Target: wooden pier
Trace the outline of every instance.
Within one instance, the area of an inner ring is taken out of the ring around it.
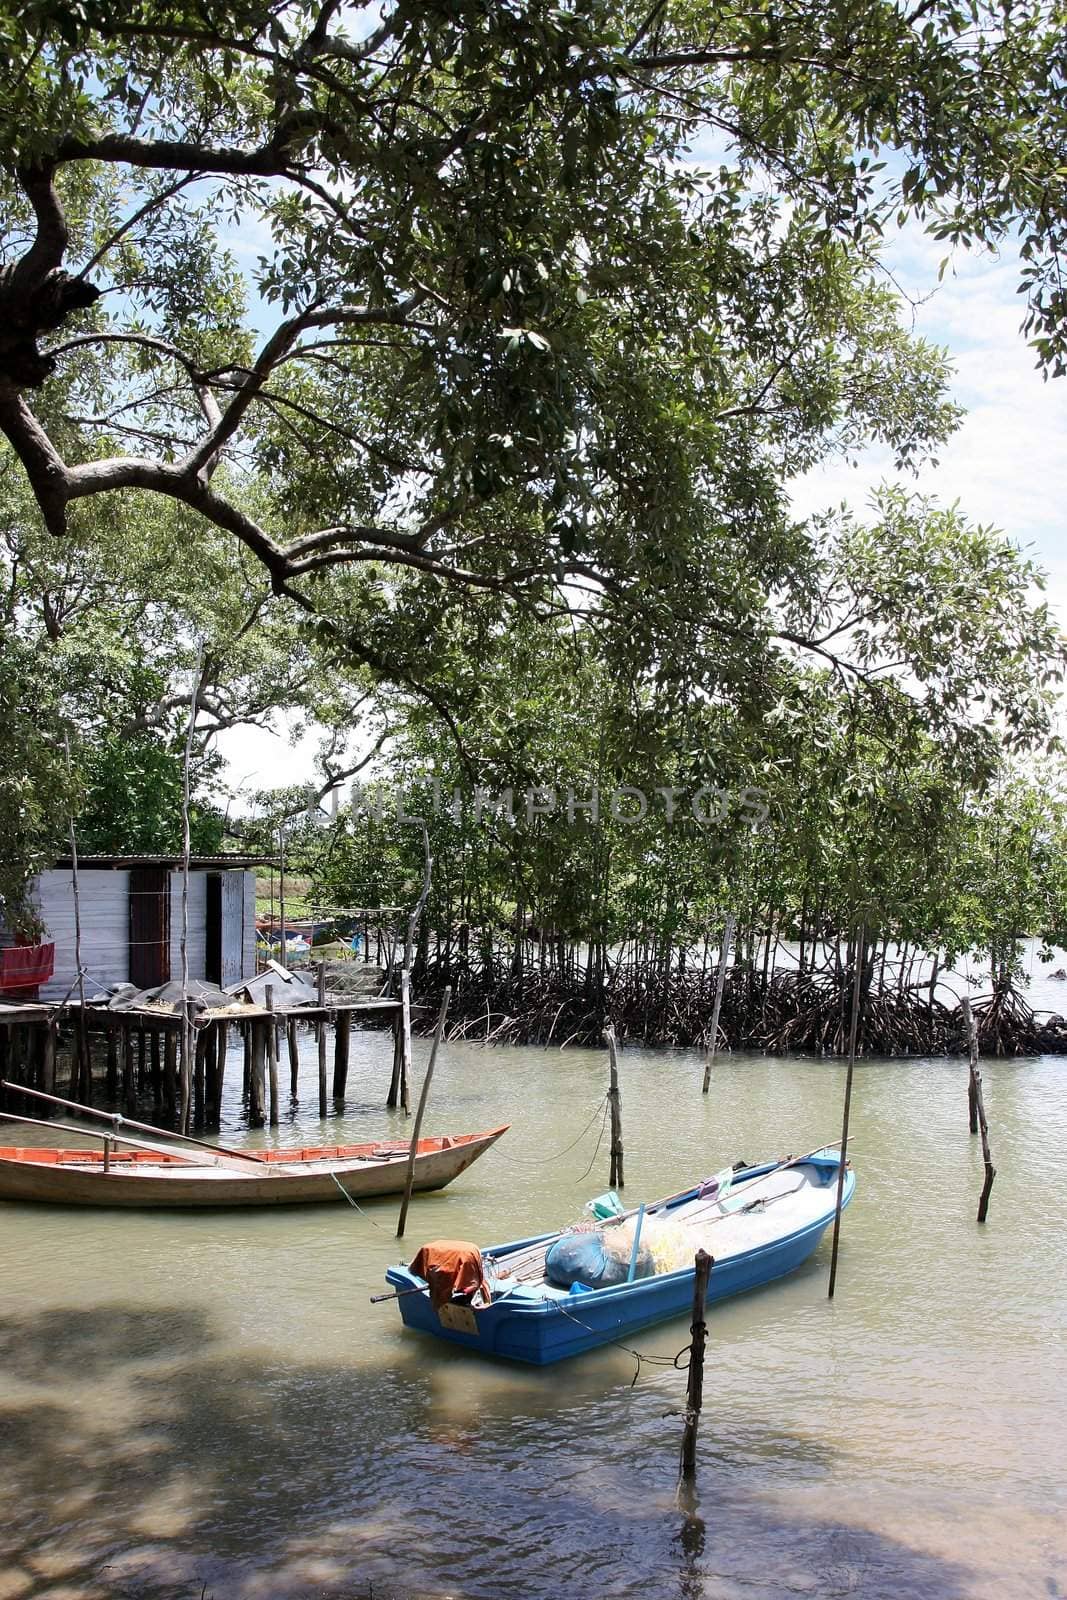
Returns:
[[[0,1003],[0,1077],[51,1093],[58,1091],[82,1104],[105,1102],[132,1113],[141,1100],[150,1096],[156,1113],[177,1119],[182,1102],[180,1053],[183,1018],[176,1012],[153,1008],[113,1010],[102,1004]],[[333,1048],[332,1098],[335,1109],[343,1109],[347,1087],[352,1026],[362,1020],[393,1022],[393,1062],[404,1055],[403,1009],[398,998],[324,997],[322,1004],[286,1008],[235,1003],[194,1017],[188,1071],[192,1127],[219,1128],[230,1042],[237,1034],[243,1041],[243,1092],[250,1127],[279,1124],[278,1061],[287,1050],[290,1102],[297,1098],[300,1028],[307,1028],[317,1036],[323,1085],[330,1035]],[[320,1114],[327,1109],[320,1096]]]

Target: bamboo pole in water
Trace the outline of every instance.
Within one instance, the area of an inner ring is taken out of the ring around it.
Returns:
[[[694,1285],[685,1423],[681,1453],[681,1479],[690,1481],[696,1477],[696,1450],[699,1422],[702,1406],[703,1373],[706,1336],[705,1310],[708,1284],[713,1258],[701,1248],[696,1252],[694,1264]]]
[[[711,1028],[710,1044],[707,1050],[702,1092],[706,1094],[710,1090],[711,1074],[717,1048],[719,1021],[726,976],[726,971],[735,925],[735,917],[733,913],[728,913],[726,920],[718,970]]]
[[[613,1027],[609,1026],[605,1031],[609,1054],[609,1088],[608,1092],[611,1128],[609,1175],[609,1188],[624,1188],[624,1157],[621,1114],[621,1094],[619,1084],[616,1040]]]
[[[996,1172],[992,1161],[988,1137],[988,1125],[984,1109],[976,1024],[969,1000],[965,995],[960,1002],[967,1033],[969,1053],[969,1095],[972,1112],[971,1132],[980,1131],[985,1169],[985,1177],[978,1208],[977,1221],[983,1224],[987,1219],[989,1199]]]
[[[828,1298],[834,1298],[838,1257],[843,1192],[846,1166],[851,1098],[854,1072],[862,979],[866,954],[866,927],[861,925],[855,942],[854,957],[855,964],[847,1067],[839,1168],[836,1195]]]
[[[445,986],[425,1077],[423,1081],[411,1136],[403,1199],[399,1216],[396,1237],[403,1238],[407,1214],[413,1187],[414,1169],[422,1123],[440,1042],[443,1034],[451,993],[451,985]]]

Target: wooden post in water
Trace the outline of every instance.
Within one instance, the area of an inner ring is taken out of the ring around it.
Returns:
[[[48,1094],[54,1094],[57,1034],[57,1026],[54,1016],[50,1014],[44,1032],[41,1072],[41,1089]]]
[[[164,1041],[163,1086],[163,1105],[173,1116],[177,1103],[177,1069],[179,1038],[178,1030],[168,1026]]]
[[[202,1129],[204,1122],[206,1091],[206,1076],[208,1037],[209,1029],[205,1027],[197,1030],[195,1036],[193,1090],[193,1126]]]
[[[397,1228],[397,1238],[403,1238],[413,1184],[415,1160],[422,1123],[440,1042],[442,1037],[451,993],[451,985],[446,985],[443,995],[427,1068],[421,1090],[411,1137],[404,1193]]]
[[[288,1018],[286,1028],[288,1054],[290,1069],[290,1095],[293,1102],[298,1101],[299,1057],[298,1025],[296,1018],[292,1015]]]
[[[228,1047],[228,1022],[220,1021],[216,1026],[216,1068],[214,1090],[214,1099],[211,1116],[213,1126],[221,1127],[221,1112]]]
[[[735,928],[735,917],[733,913],[728,913],[726,920],[717,976],[711,1028],[710,1044],[706,1051],[705,1068],[702,1087],[702,1092],[707,1094],[710,1088],[711,1074],[717,1049],[719,1021],[726,977],[727,966]]]
[[[854,956],[855,965],[845,1094],[843,1114],[839,1169],[836,1193],[828,1298],[833,1299],[835,1290],[844,1182],[846,1169],[851,1098],[854,1072],[862,979],[866,958],[866,925],[861,925],[856,938]]]
[[[127,1113],[132,1113],[136,1105],[134,1082],[134,1038],[130,1028],[127,1024],[123,1029],[121,1061],[122,1093],[122,1103]]]
[[[278,1059],[276,1022],[274,1015],[274,994],[273,985],[265,985],[265,1004],[269,1015],[266,1021],[266,1038],[269,1075],[269,1123],[272,1128],[279,1124]]]
[[[152,1031],[150,1038],[150,1082],[153,1095],[153,1103],[157,1106],[161,1103],[162,1075],[161,1051],[162,1045],[160,1028],[156,1026]]]
[[[609,1188],[624,1188],[624,1158],[621,1115],[621,1095],[618,1076],[617,1049],[614,1028],[610,1025],[604,1030],[609,1052],[609,1088],[608,1095],[610,1115],[610,1145]]]
[[[249,1126],[257,1128],[264,1126],[264,1080],[266,1045],[266,1029],[262,1019],[254,1019],[249,1024],[251,1031],[251,1056],[249,1080]]]
[[[351,1013],[347,1010],[338,1010],[336,1014],[334,1068],[332,1090],[332,1095],[335,1102],[343,1102],[346,1090],[350,1053],[351,1023]]]
[[[987,1219],[989,1199],[996,1172],[992,1162],[988,1136],[988,1127],[984,1107],[976,1025],[969,999],[965,995],[960,1002],[967,1034],[969,1054],[969,1076],[970,1080],[969,1097],[971,1109],[971,1132],[980,1131],[985,1169],[985,1176],[977,1214],[977,1222],[984,1223]]]
[[[398,1105],[401,1066],[401,1019],[400,1010],[394,1011],[392,1023],[393,1048],[391,1078],[385,1107],[392,1109]]]
[[[699,1422],[702,1406],[703,1374],[706,1337],[705,1310],[709,1278],[714,1259],[701,1248],[696,1252],[694,1264],[694,1283],[685,1422],[681,1452],[680,1476],[683,1480],[692,1481],[696,1475],[696,1451]]]
[[[109,1019],[107,1028],[106,1051],[106,1096],[109,1103],[114,1103],[118,1094],[118,1045],[116,1029],[113,1021]]]
[[[406,966],[401,972],[401,1054],[400,1103],[405,1114],[410,1115],[411,1030],[410,1007],[410,972]]]
[[[968,1116],[970,1133],[975,1135],[979,1132],[976,1078],[978,1074],[978,1048],[977,1029],[969,999],[965,995],[961,1000],[961,1011],[968,1048],[969,1060],[968,1087]]]
[[[323,1121],[327,1116],[327,1052],[326,1019],[324,1014],[317,1025],[319,1117]],[[325,1012],[326,996],[325,961],[321,959],[318,963],[317,983],[318,993],[317,997],[319,1009]]]

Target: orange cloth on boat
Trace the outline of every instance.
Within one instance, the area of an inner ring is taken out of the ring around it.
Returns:
[[[429,1285],[431,1302],[435,1310],[447,1303],[455,1292],[468,1297],[480,1289],[486,1304],[491,1300],[491,1294],[484,1274],[480,1250],[475,1244],[456,1240],[436,1240],[422,1247],[408,1266],[412,1273],[425,1279]]]

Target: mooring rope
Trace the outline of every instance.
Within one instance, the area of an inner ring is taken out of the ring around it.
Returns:
[[[635,1360],[635,1372],[630,1384],[631,1390],[635,1387],[641,1372],[642,1364],[662,1368],[671,1367],[679,1371],[688,1370],[692,1347],[692,1341],[672,1356],[659,1356],[643,1353],[615,1338],[604,1338],[600,1331],[589,1326],[564,1308],[561,1302],[556,1302],[556,1309],[565,1317],[595,1337],[602,1343],[610,1344],[622,1350]]]
[[[608,1106],[608,1097],[606,1093],[604,1097],[595,1107],[592,1116],[572,1143],[562,1150],[551,1155],[534,1158],[522,1158],[515,1156],[504,1150],[498,1148],[498,1153],[501,1159],[516,1164],[534,1166],[549,1164],[563,1158],[577,1147],[593,1125],[602,1109],[606,1118]]]
[[[335,1183],[343,1197],[373,1226],[380,1231],[389,1231],[380,1227],[369,1214],[363,1209],[349,1192],[344,1188],[335,1172],[331,1171],[329,1175]]]

